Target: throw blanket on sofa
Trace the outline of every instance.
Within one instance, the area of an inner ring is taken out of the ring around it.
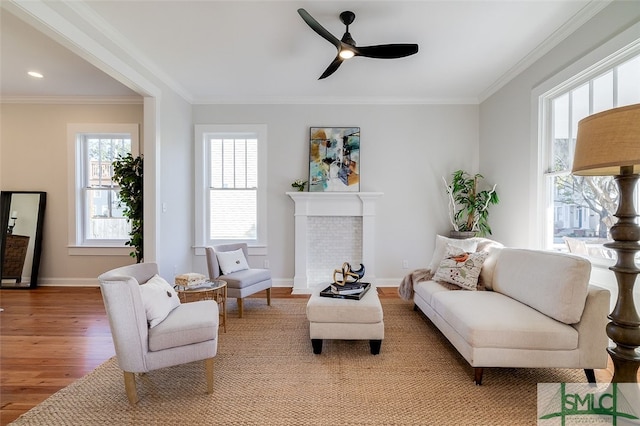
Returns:
[[[431,279],[434,274],[428,269],[416,269],[404,277],[400,284],[398,288],[398,293],[402,299],[407,300],[412,300],[413,294],[414,284],[423,281],[427,281]]]

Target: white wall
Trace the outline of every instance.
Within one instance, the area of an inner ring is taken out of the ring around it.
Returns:
[[[377,191],[385,194],[377,203],[376,231],[376,275],[380,284],[398,285],[399,281],[409,270],[425,266],[431,258],[435,233],[448,233],[449,227],[446,209],[446,199],[441,178],[460,168],[472,170],[476,167],[478,140],[478,107],[474,105],[403,105],[392,106],[370,105],[195,105],[193,109],[193,124],[266,124],[268,128],[268,257],[276,285],[291,285],[294,272],[294,237],[293,202],[284,192],[293,190],[290,185],[295,179],[308,177],[309,126],[352,126],[361,128],[361,191]],[[194,270],[204,273],[206,269],[204,256],[195,256],[193,266]],[[408,260],[409,269],[402,269],[402,260]],[[259,259],[252,259],[260,266]]]
[[[615,1],[557,46],[480,105],[480,169],[490,181],[498,183],[501,202],[491,213],[491,222],[495,238],[510,246],[527,247],[536,247],[540,230],[536,227],[539,213],[536,197],[539,170],[537,166],[537,138],[536,134],[537,118],[532,97],[534,89],[574,63],[582,61],[585,68],[625,45],[625,41],[612,42],[614,38],[640,20],[640,4],[636,1]],[[640,38],[640,31],[635,30],[636,38]],[[609,41],[607,49],[601,48]],[[596,49],[598,54],[592,54]]]

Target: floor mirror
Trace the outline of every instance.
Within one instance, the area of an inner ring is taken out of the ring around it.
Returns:
[[[0,251],[1,259],[0,264],[1,288],[25,289],[34,288],[38,285],[38,276],[42,247],[43,220],[46,203],[46,193],[38,191],[0,191],[0,222],[4,228],[0,232],[1,238]]]

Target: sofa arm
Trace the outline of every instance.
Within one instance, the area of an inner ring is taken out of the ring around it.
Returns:
[[[609,340],[606,334],[606,326],[608,319],[610,294],[608,290],[597,286],[589,285],[584,310],[579,323],[573,324],[579,334],[579,339],[578,344],[580,360],[580,367],[585,368],[606,368],[608,359],[606,348],[608,347]]]

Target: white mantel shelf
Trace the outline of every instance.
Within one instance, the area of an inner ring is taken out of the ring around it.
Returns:
[[[295,269],[293,293],[302,294],[311,292],[307,274],[308,246],[308,216],[357,216],[362,217],[362,263],[366,266],[367,280],[375,284],[375,203],[384,194],[380,192],[289,192],[285,193],[295,202],[294,218],[295,222]]]

